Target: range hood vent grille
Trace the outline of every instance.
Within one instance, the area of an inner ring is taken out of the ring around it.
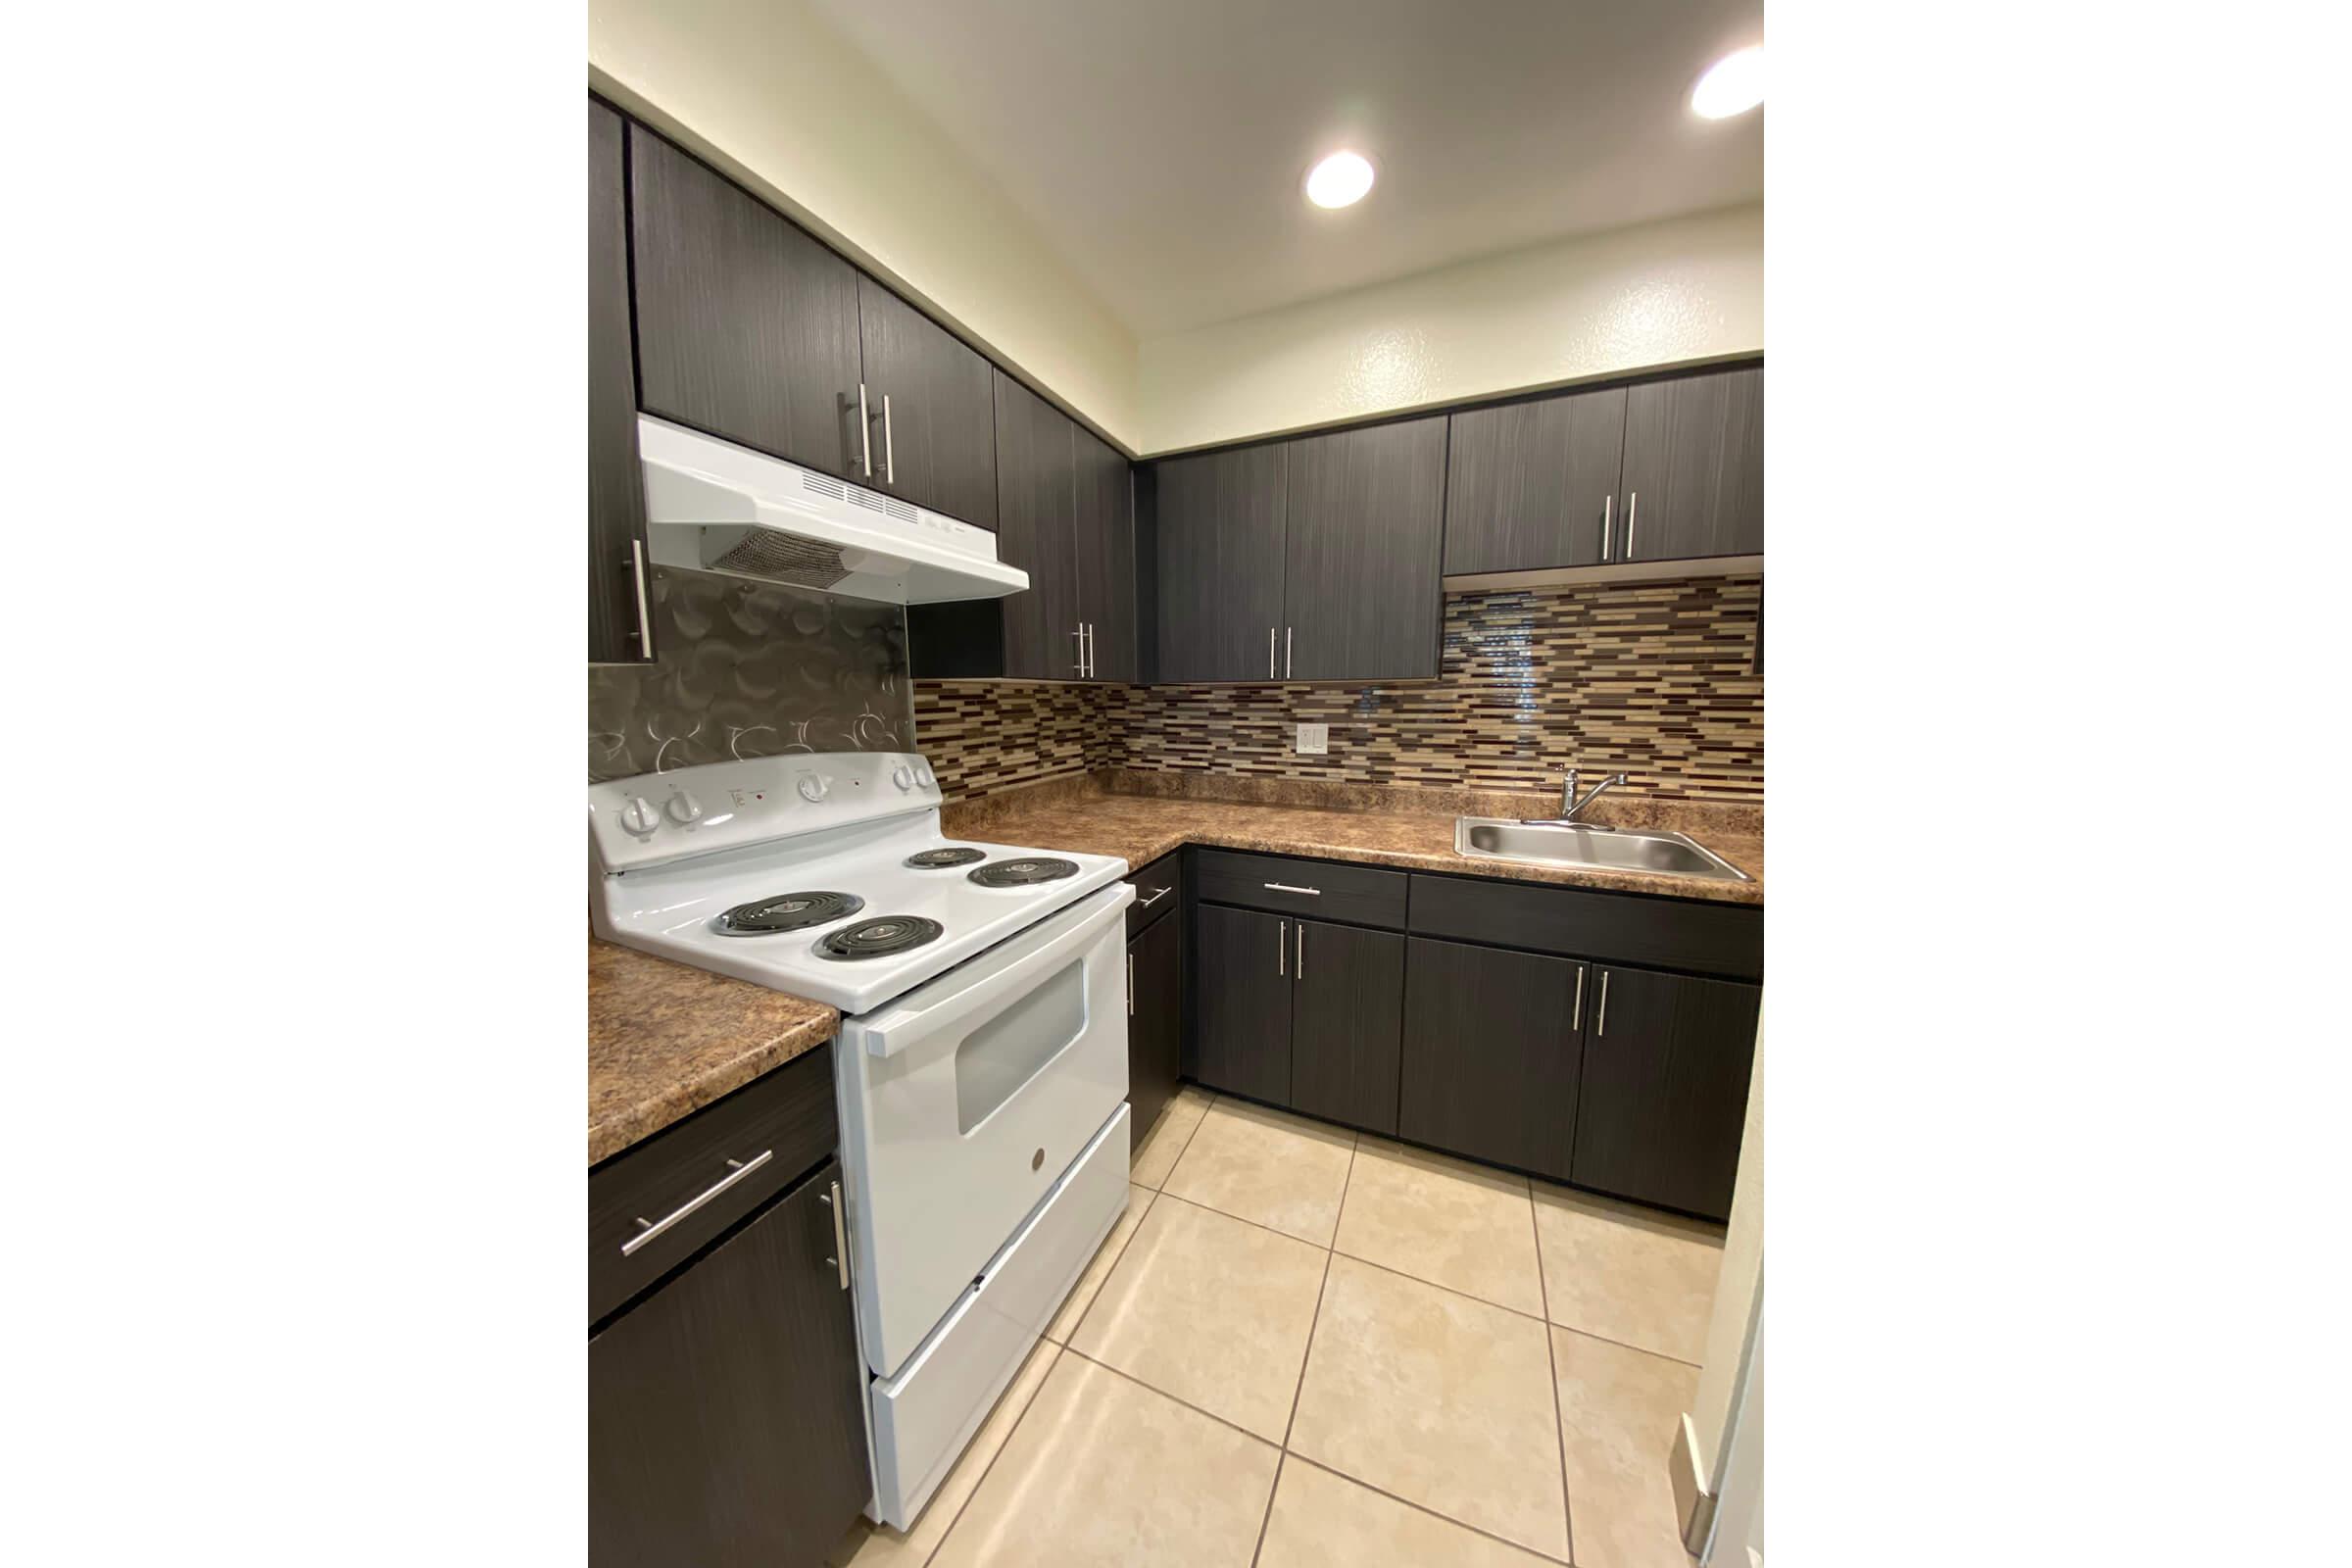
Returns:
[[[755,531],[744,533],[732,546],[705,558],[709,569],[759,576],[769,580],[814,590],[830,589],[851,575],[839,547],[782,532]],[[723,540],[726,533],[710,530]]]

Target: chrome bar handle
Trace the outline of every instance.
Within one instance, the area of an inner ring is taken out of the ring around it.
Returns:
[[[1603,534],[1601,545],[1601,560],[1605,563],[1608,557],[1612,523],[1613,494],[1604,496]]]
[[[1625,560],[1631,561],[1636,557],[1635,536],[1638,514],[1638,492],[1629,492],[1628,526],[1628,536]]]
[[[1303,979],[1303,946],[1304,924],[1302,920],[1297,928],[1296,939],[1296,950],[1293,979]]]
[[[850,1274],[841,1191],[838,1181],[829,1183],[829,1194],[819,1195],[819,1200],[826,1203],[830,1210],[836,1250],[834,1256],[826,1260],[837,1266],[839,1288],[846,1292],[850,1287]]]
[[[1095,623],[1083,623],[1086,633],[1085,641],[1087,665],[1086,672],[1090,679],[1097,676],[1099,672],[1097,665],[1097,637]]]
[[[870,451],[870,416],[868,411],[866,387],[862,380],[858,386],[858,400],[861,460],[864,476],[870,480],[873,475]]]
[[[1284,630],[1284,675],[1287,680],[1294,672],[1293,652],[1294,629],[1286,626]]]
[[[647,1221],[640,1215],[637,1220],[640,1231],[622,1244],[620,1250],[624,1257],[631,1256],[639,1250],[756,1171],[771,1159],[771,1150],[763,1152],[747,1162],[729,1158],[730,1173],[658,1222]]]
[[[1571,1026],[1573,1032],[1581,1027],[1582,1006],[1586,981],[1586,966],[1579,964],[1577,972],[1577,979]]]
[[[1139,907],[1148,908],[1166,896],[1171,892],[1172,888],[1165,887],[1152,890],[1150,896],[1139,900]]]
[[[1132,1017],[1136,1010],[1136,990],[1134,974],[1134,958],[1131,952],[1126,958],[1127,1007],[1128,1015]]]
[[[656,658],[648,591],[644,542],[642,538],[632,538],[630,562],[633,573],[635,598],[639,626],[640,652],[643,659],[651,661]]]
[[[1596,1018],[1596,1038],[1605,1036],[1605,1019],[1608,995],[1609,971],[1604,970],[1601,978]]]
[[[1078,642],[1078,654],[1074,668],[1076,674],[1082,677],[1087,673],[1083,622],[1079,627],[1073,630],[1072,635]]]
[[[1278,977],[1287,977],[1287,920],[1279,920],[1278,924],[1277,941]]]
[[[1298,886],[1275,882],[1267,882],[1260,885],[1266,890],[1312,896],[1320,896],[1320,890],[1316,888]]]
[[[885,393],[882,402],[884,418],[886,459],[885,466],[886,482],[895,485],[895,444],[893,438],[893,430],[890,394]]]
[[[1276,646],[1276,628],[1269,625],[1269,679],[1275,678],[1277,674]]]

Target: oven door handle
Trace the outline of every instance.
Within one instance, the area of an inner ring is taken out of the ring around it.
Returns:
[[[884,1058],[900,1054],[962,1023],[994,1012],[1098,942],[1106,929],[1123,925],[1125,908],[1135,899],[1134,885],[1116,881],[1102,891],[1116,895],[1096,904],[1097,894],[1082,903],[1084,916],[1025,951],[985,953],[951,971],[952,988],[927,996],[939,982],[930,982],[862,1022],[864,1049],[872,1056]],[[1003,949],[1017,950],[1038,939],[1036,930],[1009,938]],[[1048,929],[1073,912],[1065,909],[1044,922]]]

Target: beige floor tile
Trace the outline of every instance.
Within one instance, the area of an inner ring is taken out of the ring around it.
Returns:
[[[1283,1441],[1306,1350],[1328,1254],[1317,1247],[1168,1196],[1152,1205],[1071,1342],[1071,1348],[1278,1445]]]
[[[1678,1536],[1667,1457],[1680,1416],[1693,1400],[1699,1374],[1695,1367],[1555,1327],[1552,1331],[1570,1499],[1575,1562],[1581,1568],[1690,1568]]]
[[[1139,1138],[1131,1158],[1131,1183],[1157,1190],[1163,1183],[1215,1099],[1213,1093],[1188,1083],[1171,1099],[1152,1128],[1136,1130],[1135,1136]]]
[[[1527,1180],[1367,1136],[1359,1139],[1334,1244],[1337,1250],[1539,1317],[1544,1310]]]
[[[1548,1316],[1552,1323],[1695,1364],[1701,1361],[1722,1248],[1722,1229],[1536,1182],[1534,1196]]]
[[[1152,1189],[1131,1184],[1126,1207],[1105,1238],[1045,1332],[1046,1339],[1065,1345],[1157,1194]]]
[[[1565,1558],[1568,1546],[1550,1355],[1544,1323],[1440,1288],[1336,1255],[1330,1268],[1290,1439],[1293,1451],[1383,1491],[1550,1556]]]
[[[1453,1568],[1543,1568],[1549,1561],[1405,1504],[1292,1456],[1285,1459],[1257,1563],[1259,1568],[1425,1568],[1441,1564]]]
[[[1221,1100],[1210,1107],[1163,1187],[1171,1195],[1328,1247],[1336,1226],[1354,1141],[1352,1134],[1320,1123],[1234,1100]]]
[[[1124,1568],[1248,1568],[1276,1476],[1278,1449],[1073,1353],[1058,1358],[1032,1405],[934,1558],[934,1568],[975,1568],[999,1564],[1034,1568],[1120,1565]]]
[[[920,1568],[937,1549],[1014,1427],[1039,1391],[1060,1351],[1055,1344],[1042,1343],[1035,1348],[910,1531],[904,1533],[863,1520],[829,1560],[835,1568]]]

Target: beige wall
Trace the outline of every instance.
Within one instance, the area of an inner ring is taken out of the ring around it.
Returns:
[[[1041,384],[1110,438],[1132,449],[1138,445],[1136,340],[1046,244],[1026,219],[964,161],[950,138],[824,22],[794,0],[589,0],[591,85],[688,143],[959,326],[992,354]]]
[[[1758,204],[1628,228],[1483,259],[1246,318],[1149,340],[1141,348],[1141,417],[1146,453],[1163,452],[1522,388],[1554,384],[1660,366],[1760,352],[1763,345],[1763,216]]]

